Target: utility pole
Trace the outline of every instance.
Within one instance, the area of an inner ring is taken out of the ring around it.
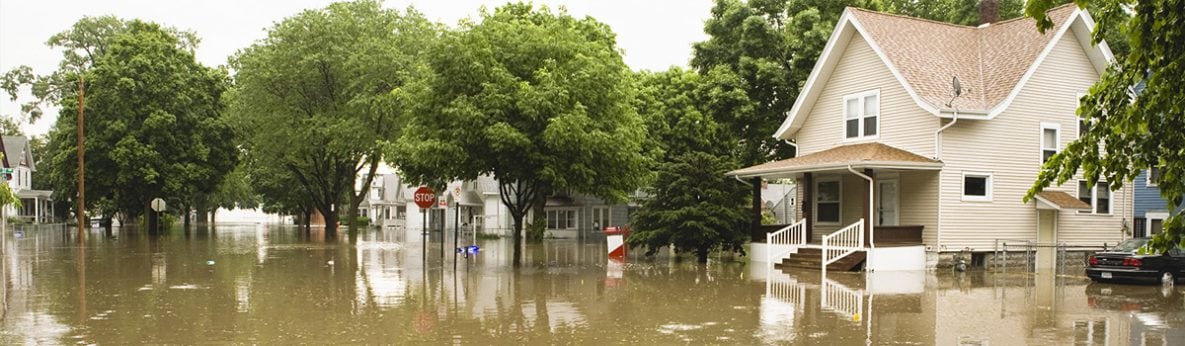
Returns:
[[[84,117],[85,99],[84,76],[80,71],[79,80],[79,100],[77,122],[77,145],[78,167],[78,207],[77,211],[78,223],[78,236],[80,242],[85,235],[87,226],[85,212],[85,180],[84,157],[85,150],[84,145]]]

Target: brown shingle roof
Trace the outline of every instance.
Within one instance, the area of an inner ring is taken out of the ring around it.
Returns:
[[[1057,30],[1048,30],[1043,34],[1037,32],[1034,19],[1021,18],[995,23],[985,27],[963,26],[854,8],[849,8],[850,12],[922,100],[936,106],[943,106],[951,97],[951,78],[957,75],[966,92],[954,105],[965,110],[988,110],[1003,102],[1054,36]],[[1056,29],[1061,27],[1074,11],[1075,5],[1068,4],[1051,9],[1048,14]]]
[[[758,165],[729,172],[728,175],[741,176],[749,176],[770,173],[774,174],[812,171],[843,168],[850,166],[863,168],[886,167],[895,167],[902,168],[909,167],[937,169],[942,166],[941,161],[932,159],[880,143],[862,143],[836,147],[826,150],[798,157]]]
[[[1084,209],[1088,210],[1092,208],[1090,205],[1072,196],[1065,192],[1059,191],[1042,191],[1035,196],[1039,201],[1047,203],[1053,206],[1057,209]]]

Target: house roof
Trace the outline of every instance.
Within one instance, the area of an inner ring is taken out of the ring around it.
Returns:
[[[1038,209],[1071,210],[1087,210],[1092,209],[1090,205],[1072,196],[1065,192],[1059,191],[1043,191],[1034,196],[1038,202]]]
[[[14,168],[19,166],[22,158],[29,154],[26,151],[28,147],[28,139],[23,136],[0,136],[0,141],[4,142],[2,147],[5,158],[4,163],[6,168]],[[32,160],[30,157],[26,162],[30,169],[34,169]]]
[[[786,119],[774,137],[788,139],[801,127],[812,104],[818,97],[852,37],[859,35],[870,45],[877,55],[921,108],[937,116],[949,117],[954,110],[944,105],[951,99],[951,79],[958,76],[964,92],[952,106],[957,107],[962,117],[991,119],[1004,110],[1058,41],[1071,27],[1075,37],[1087,50],[1087,54],[1096,71],[1101,73],[1112,58],[1105,43],[1091,46],[1090,35],[1093,25],[1088,13],[1071,3],[1048,10],[1048,16],[1055,26],[1042,35],[1031,18],[1019,18],[977,27],[965,26],[853,8],[846,9]]]
[[[880,143],[873,142],[840,146],[826,150],[798,157],[766,163],[729,172],[727,176],[752,177],[760,176],[767,177],[790,176],[802,173],[832,170],[843,170],[849,167],[862,169],[868,168],[916,170],[938,170],[943,166],[943,162]]]

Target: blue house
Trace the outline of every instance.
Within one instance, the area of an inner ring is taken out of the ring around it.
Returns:
[[[1133,183],[1134,188],[1133,209],[1134,213],[1133,236],[1138,237],[1150,236],[1160,232],[1163,228],[1163,221],[1173,212],[1181,210],[1184,205],[1179,205],[1173,210],[1169,210],[1167,201],[1161,198],[1159,189],[1156,185],[1160,175],[1159,169],[1154,168],[1144,171],[1139,174]]]

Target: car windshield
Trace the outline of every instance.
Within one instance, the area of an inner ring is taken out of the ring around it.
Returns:
[[[1134,252],[1138,249],[1146,244],[1150,240],[1146,238],[1139,238],[1137,239],[1130,239],[1126,241],[1120,243],[1110,250],[1112,251],[1119,252]]]

